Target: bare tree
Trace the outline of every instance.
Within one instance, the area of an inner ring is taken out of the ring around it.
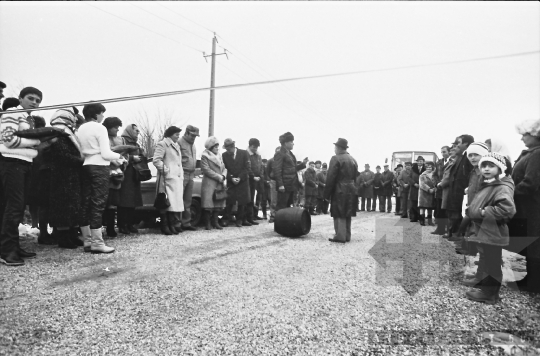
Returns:
[[[156,143],[163,138],[163,134],[168,127],[175,125],[179,127],[183,125],[186,120],[177,120],[174,109],[167,109],[160,107],[158,107],[150,112],[143,105],[137,112],[134,118],[134,122],[140,130],[139,143],[145,150],[147,157],[152,157]]]

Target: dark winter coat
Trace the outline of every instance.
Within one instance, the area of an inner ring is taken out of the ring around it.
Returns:
[[[378,196],[383,195],[383,187],[382,183],[383,183],[382,177],[382,173],[376,173],[374,174],[373,185],[373,191],[375,196]]]
[[[318,197],[319,199],[323,199],[324,197],[324,189],[326,185],[327,175],[327,171],[325,170],[326,171],[321,170],[321,171],[317,173],[316,178],[317,176],[318,188]]]
[[[418,201],[419,184],[419,178],[421,174],[425,171],[425,165],[423,165],[421,170],[419,170],[417,163],[413,163],[412,166],[410,180],[411,184],[409,190],[409,200],[414,201]],[[416,183],[418,186],[415,186]]]
[[[243,205],[248,204],[251,200],[250,194],[249,179],[251,174],[249,154],[246,150],[238,149],[236,151],[236,157],[234,157],[234,153],[224,152],[222,155],[223,162],[227,171],[227,191],[228,195],[227,200],[227,204],[233,204],[237,201],[239,205]],[[236,184],[233,183],[232,178],[240,178],[240,182]]]
[[[444,159],[439,159],[435,165],[436,169],[434,173],[437,183],[442,181],[445,168],[450,161],[449,159],[446,165],[444,163]],[[443,189],[437,189],[435,196],[436,199],[442,199]]]
[[[451,189],[453,182],[451,174],[453,165],[455,164],[455,159],[452,159],[446,164],[444,170],[442,178],[441,183],[440,189],[442,189],[442,198],[441,209],[447,209],[450,196]]]
[[[540,259],[540,145],[531,149],[523,150],[515,163],[512,173],[512,177],[515,183],[514,198],[516,209],[516,213],[510,224],[510,234],[517,239],[526,236],[537,239],[528,246],[527,256],[534,258]]]
[[[358,164],[354,158],[345,152],[336,155],[331,158],[328,170],[326,184],[324,191],[324,199],[331,199],[331,216],[335,218],[345,218],[355,216],[358,205],[357,193],[355,183],[355,179],[358,174]]]
[[[119,197],[118,206],[125,207],[135,208],[143,205],[141,190],[141,182],[137,178],[137,174],[135,168],[133,167],[134,161],[134,156],[144,154],[143,149],[135,142],[124,140],[123,144],[138,147],[137,151],[131,151],[127,158],[128,158],[128,164],[124,172],[124,177],[119,190]]]
[[[465,189],[468,185],[470,172],[472,171],[473,167],[469,160],[466,151],[464,153],[459,155],[456,159],[452,167],[450,172],[452,183],[450,189],[450,193],[448,202],[446,210],[458,211],[462,212],[462,207],[463,201],[465,194]]]
[[[407,169],[403,169],[397,179],[397,181],[401,188],[401,194],[408,199],[409,191],[410,191],[410,187],[412,184],[411,172],[406,170]]]
[[[358,196],[364,198],[371,199],[374,197],[373,182],[375,173],[369,170],[367,171],[363,171],[359,173],[359,179],[357,180],[358,184]]]
[[[389,171],[384,171],[381,173],[382,177],[382,191],[378,194],[385,196],[392,196],[393,194],[392,186],[392,182],[394,178],[394,174],[392,171],[388,170]]]
[[[510,179],[503,181],[497,180],[490,183],[483,183],[480,189],[467,209],[466,214],[472,221],[474,234],[469,237],[469,241],[485,244],[499,246],[506,246],[509,242],[509,235],[507,223],[514,215],[516,211],[513,198],[514,192],[514,184]],[[481,215],[481,209],[484,209],[484,216]]]
[[[277,189],[282,186],[285,188],[285,191],[293,191],[297,190],[301,187],[301,183],[299,182],[297,172],[307,167],[304,163],[298,164],[294,155],[291,151],[282,146],[279,152],[275,153],[274,158],[273,167],[272,167]]]
[[[305,171],[304,176],[304,184],[305,182],[304,192],[305,196],[317,196],[318,194],[317,179],[316,174],[317,174],[315,170],[311,168],[309,168]]]
[[[77,226],[81,221],[81,171],[84,160],[81,156],[80,152],[68,137],[58,137],[56,141],[44,153],[45,158],[50,164],[49,214],[49,224],[53,227],[70,227]]]

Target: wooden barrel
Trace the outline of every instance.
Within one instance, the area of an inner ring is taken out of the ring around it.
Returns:
[[[309,233],[311,226],[311,218],[309,212],[301,208],[288,208],[282,209],[276,212],[274,223],[274,231],[286,237],[298,237]]]

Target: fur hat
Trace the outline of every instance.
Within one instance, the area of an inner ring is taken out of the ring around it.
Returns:
[[[218,146],[219,144],[219,140],[214,136],[209,136],[205,142],[205,145],[204,145],[206,149],[210,150],[210,148],[211,148],[217,144]]]
[[[481,158],[479,162],[479,166],[481,167],[483,162],[490,162],[494,164],[500,168],[501,172],[505,172],[507,168],[506,164],[506,160],[504,156],[496,152],[492,152],[485,155]]]
[[[524,135],[528,133],[533,136],[540,136],[540,119],[538,120],[528,120],[516,125],[516,129],[519,134]]]
[[[481,156],[486,156],[489,152],[488,146],[484,143],[480,142],[472,142],[468,147],[466,151],[467,151],[467,155],[472,153],[477,154]]]
[[[288,142],[294,141],[294,137],[292,133],[288,132],[285,133],[279,137],[279,142],[282,144]]]

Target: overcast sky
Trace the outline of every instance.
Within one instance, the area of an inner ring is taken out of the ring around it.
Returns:
[[[201,52],[211,53],[212,30],[219,35],[218,53],[228,50],[231,54],[217,57],[216,85],[223,85],[304,76],[460,60],[540,50],[540,5],[536,2],[223,2],[165,2],[161,3],[101,2],[0,2],[0,80],[8,85],[6,93],[12,95],[23,86],[35,86],[45,93],[42,106],[210,86],[210,63],[205,61]],[[524,56],[466,63],[389,71],[216,91],[215,134],[221,141],[230,136],[244,149],[252,136],[261,140],[261,154],[268,158],[278,144],[279,135],[289,130],[296,138],[294,152],[299,160],[306,157],[328,161],[333,154],[333,143],[341,136],[349,141],[350,151],[362,168],[364,163],[381,164],[396,150],[428,150],[438,152],[442,145],[451,143],[457,135],[467,133],[482,141],[501,136],[511,149],[514,161],[524,147],[513,126],[519,121],[540,118],[540,59],[538,54]],[[201,137],[196,141],[199,157],[208,133],[209,91],[164,98],[107,104],[106,116],[117,116],[126,124],[131,123],[142,109],[155,116],[159,108],[171,112],[177,125],[193,124],[201,129]],[[41,111],[47,120],[53,111]]]

